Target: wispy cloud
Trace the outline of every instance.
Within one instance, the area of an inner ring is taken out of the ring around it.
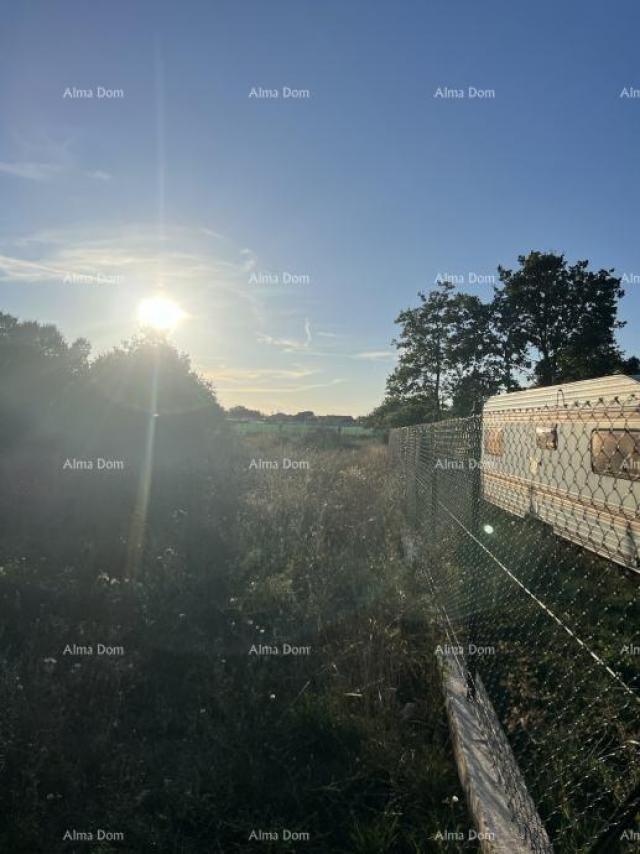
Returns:
[[[197,368],[211,379],[216,389],[234,401],[254,398],[274,406],[280,396],[292,406],[297,404],[296,396],[346,383],[345,375],[325,374],[323,361],[309,362],[310,357],[335,358],[341,355],[331,351],[333,333],[319,334],[316,342],[311,318],[289,313],[289,303],[279,313],[247,283],[246,266],[255,262],[255,255],[248,249],[242,250],[228,238],[217,239],[215,232],[198,224],[191,227],[168,225],[160,234],[155,223],[130,223],[115,229],[96,231],[94,227],[49,229],[13,238],[0,239],[0,285],[26,286],[34,284],[73,288],[102,282],[102,288],[121,288],[112,303],[125,306],[128,319],[136,299],[162,280],[190,314],[196,339],[201,340],[215,327],[219,340],[258,342],[268,347],[270,352],[254,344],[253,367],[238,367],[224,363],[214,368],[215,356],[211,355],[207,366],[200,363]],[[327,352],[323,352],[320,342],[326,343]]]
[[[243,269],[247,274],[255,270],[257,266],[257,258],[255,254],[250,248],[244,248],[239,252],[243,259]]]
[[[385,350],[380,350],[378,351],[365,351],[353,354],[352,354],[351,358],[363,360],[372,361],[395,360],[397,356],[396,352]]]
[[[0,173],[36,181],[47,181],[57,176],[65,171],[65,167],[59,164],[31,162],[26,161],[18,162],[12,162],[0,161]]]
[[[318,389],[332,387],[346,382],[345,378],[335,378],[326,382],[310,384],[270,387],[262,386],[248,386],[242,387],[234,386],[226,387],[217,383],[215,374],[207,376],[212,381],[217,392],[235,392],[258,394],[292,394],[305,392]]]
[[[52,135],[46,132],[24,135],[14,132],[11,136],[11,157],[4,156],[0,161],[0,175],[37,182],[48,182],[72,177],[87,180],[105,182],[111,180],[111,174],[91,162],[87,163],[78,150],[79,140],[70,134]]]
[[[9,281],[37,283],[51,281],[62,281],[66,274],[65,268],[57,266],[55,262],[47,261],[43,263],[0,254],[0,281],[5,280]]]
[[[27,161],[18,161],[12,162],[0,161],[0,173],[20,178],[36,181],[46,182],[65,174],[72,174],[74,169],[68,164]],[[90,179],[104,182],[111,180],[111,175],[103,170],[79,170],[78,174]]]
[[[88,171],[84,173],[88,177],[100,181],[110,181],[112,177],[111,174],[106,172],[102,170],[96,170],[92,171]]]
[[[321,369],[308,369],[295,364],[290,368],[229,368],[224,364],[219,367],[205,370],[204,375],[211,381],[218,392],[231,394],[244,393],[255,395],[294,394],[335,386],[346,381],[343,377],[309,382],[308,378],[322,373]]]
[[[223,240],[226,238],[222,234],[214,230],[207,227],[201,227],[199,230],[204,236],[219,240]]]
[[[162,240],[153,226],[132,224],[115,232],[81,232],[47,231],[0,242],[0,281],[23,283],[47,283],[58,284],[69,280],[80,281],[94,277],[130,285],[138,283],[147,287],[161,278],[180,285],[207,286],[220,291],[226,290],[236,298],[250,298],[249,289],[243,287],[243,262],[230,247],[225,255],[198,244],[186,228],[167,228]]]
[[[249,369],[232,369],[223,366],[207,372],[208,374],[221,381],[236,383],[254,380],[262,380],[285,379],[298,380],[319,373],[318,370],[300,368],[288,369],[273,369],[269,368]]]
[[[282,349],[285,352],[289,352],[302,349],[304,343],[293,339],[281,338],[260,333],[257,337],[258,342],[262,343]]]
[[[266,344],[277,348],[286,353],[293,352],[308,351],[312,343],[313,338],[312,333],[311,324],[308,318],[305,318],[303,329],[304,333],[304,339],[298,339],[278,337],[260,333],[257,338],[258,342]]]
[[[343,350],[337,350],[328,344],[326,349],[316,347],[312,349],[314,335],[308,317],[303,323],[304,338],[279,337],[266,334],[258,334],[258,342],[273,347],[283,353],[293,353],[304,356],[328,357],[332,359],[350,359],[373,362],[393,361],[397,359],[397,352],[390,350],[364,350],[355,353]],[[341,337],[333,333],[319,332],[314,334],[327,340]]]

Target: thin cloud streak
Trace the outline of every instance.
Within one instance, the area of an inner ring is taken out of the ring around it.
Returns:
[[[0,160],[0,172],[12,176],[37,181],[47,181],[64,171],[64,167],[54,164],[31,162],[15,162],[11,163]]]
[[[236,297],[252,299],[249,288],[242,289],[243,262],[214,255],[198,248],[176,248],[186,236],[185,229],[176,229],[168,239],[159,241],[152,228],[132,226],[106,236],[61,234],[57,232],[45,232],[0,242],[3,251],[0,255],[0,279],[6,281],[59,283],[66,278],[99,275],[124,282],[137,281],[144,283],[154,279],[160,260],[168,280],[182,284],[205,285],[228,291]],[[20,257],[16,250],[29,249],[29,258]]]
[[[374,361],[395,360],[397,357],[397,353],[390,351],[365,351],[357,353],[351,355],[351,358],[363,360]]]
[[[337,378],[324,383],[311,384],[286,387],[240,387],[234,386],[230,387],[218,386],[215,375],[206,377],[213,382],[217,394],[219,392],[223,393],[227,392],[234,393],[239,392],[257,394],[268,394],[283,393],[287,394],[304,392],[318,389],[331,387],[348,381],[343,378]]]
[[[35,283],[54,281],[61,281],[66,274],[65,270],[50,263],[41,263],[4,255],[0,255],[0,280],[8,281],[13,280]]]
[[[244,382],[248,380],[271,379],[299,379],[320,373],[318,370],[306,369],[271,369],[267,368],[261,369],[228,369],[223,367],[206,372],[210,376],[214,376],[218,379],[228,382]]]
[[[62,164],[27,161],[8,162],[0,160],[0,173],[16,177],[34,181],[46,182],[65,174],[72,174],[74,170],[70,167]],[[92,180],[97,180],[105,182],[111,180],[111,175],[103,170],[95,170],[85,171],[81,170],[77,173]]]
[[[312,341],[312,335],[311,324],[308,318],[305,318],[304,325],[304,340],[276,337],[265,334],[259,334],[257,337],[258,342],[279,348],[285,353],[292,352],[303,352],[308,351]]]
[[[397,353],[387,350],[379,350],[361,351],[356,353],[332,350],[310,350],[311,338],[310,325],[307,319],[305,323],[305,330],[307,334],[305,340],[279,337],[262,334],[258,335],[258,342],[277,348],[283,353],[294,353],[299,356],[305,356],[339,358],[373,362],[392,361],[397,359]],[[324,333],[317,333],[318,336],[334,337],[333,335]]]

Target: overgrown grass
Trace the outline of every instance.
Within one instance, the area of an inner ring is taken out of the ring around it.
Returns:
[[[471,528],[474,523],[483,548],[444,512],[438,514],[435,527],[427,495],[419,503],[422,544],[458,643],[468,648],[469,642],[492,650],[489,654],[466,658],[473,673],[479,672],[513,749],[526,783],[558,854],[581,854],[592,849],[594,840],[610,829],[610,821],[639,784],[638,703],[624,683],[637,689],[637,669],[624,651],[638,623],[637,579],[617,565],[562,540],[538,520],[519,518],[480,500],[475,517],[471,510],[473,493],[463,475],[449,473],[438,480],[439,496],[445,507],[454,509]],[[621,839],[616,850],[625,850]]]
[[[207,557],[194,547],[185,558],[183,545],[163,549],[135,582],[83,572],[80,562],[62,567],[51,577],[34,561],[7,560],[0,576],[0,602],[4,618],[0,700],[4,712],[1,728],[0,850],[15,852],[163,852],[306,851],[362,854],[472,850],[473,844],[436,842],[434,834],[471,828],[451,754],[434,653],[435,643],[412,574],[401,558],[399,500],[383,446],[320,449],[308,440],[285,445],[269,436],[247,437],[235,463],[240,497],[236,513],[225,519],[225,547]],[[119,843],[62,842],[65,829],[96,832],[97,827],[125,834]],[[65,643],[122,645],[125,654],[110,657],[63,655]],[[301,470],[250,469],[251,459],[281,460],[284,456],[309,463]],[[307,841],[284,841],[284,830],[310,835]],[[308,654],[283,655],[284,644],[308,648]],[[252,654],[260,644],[280,654]],[[261,842],[250,841],[252,831],[264,834]]]
[[[240,434],[254,436],[271,435],[276,434],[287,439],[299,436],[310,438],[317,445],[317,437],[322,434],[330,434],[339,439],[372,439],[379,440],[383,434],[383,431],[356,424],[335,425],[280,421],[236,421],[230,420],[229,422],[233,429]]]

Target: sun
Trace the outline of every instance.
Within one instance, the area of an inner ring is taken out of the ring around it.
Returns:
[[[171,299],[161,296],[156,296],[144,299],[139,304],[137,313],[140,324],[145,327],[150,327],[156,330],[163,331],[168,331],[174,329],[179,322],[185,315],[179,305]]]

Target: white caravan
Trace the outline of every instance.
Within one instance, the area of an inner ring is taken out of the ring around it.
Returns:
[[[632,570],[640,571],[640,376],[613,375],[601,378],[496,395],[488,399],[483,408],[482,446],[482,490],[486,500],[519,517],[533,516],[551,525],[555,533]]]

